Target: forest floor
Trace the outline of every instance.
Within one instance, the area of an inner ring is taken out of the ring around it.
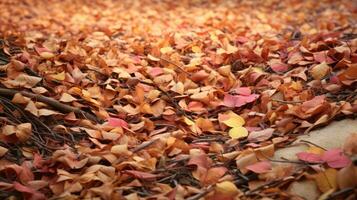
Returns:
[[[347,0],[323,0],[319,1],[281,0],[208,0],[178,1],[143,0],[139,1],[61,0],[1,0],[0,5],[0,199],[129,199],[187,199],[191,200],[248,199],[354,199],[357,185],[357,127],[357,46],[357,2]]]

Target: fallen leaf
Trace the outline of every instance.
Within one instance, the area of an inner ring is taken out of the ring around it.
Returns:
[[[296,154],[299,160],[300,160],[311,163],[323,163],[324,161],[321,156],[322,155],[320,155],[313,153],[304,152],[300,152]]]
[[[56,80],[59,81],[64,81],[65,79],[65,73],[63,70],[63,72],[56,74],[50,75],[51,78]]]
[[[357,154],[357,133],[353,133],[349,135],[346,139],[343,146],[343,152],[346,154],[351,156]]]
[[[4,147],[0,146],[0,157],[4,156],[8,151],[8,149]]]
[[[229,196],[234,196],[240,193],[239,192],[239,191],[235,184],[229,181],[222,181],[224,182],[217,183],[215,187],[215,190],[220,193],[224,193],[222,194]]]
[[[252,94],[248,96],[238,95],[234,95],[226,94],[223,101],[223,104],[228,107],[240,107],[249,103],[253,102],[260,97],[256,94]]]
[[[345,167],[351,163],[351,161],[348,157],[344,155],[341,149],[331,149],[324,152],[324,153],[321,158],[326,162],[329,167],[336,168],[341,168]]]
[[[59,100],[59,101],[67,103],[72,102],[78,100],[71,95],[67,93],[63,93],[60,99]]]
[[[109,118],[108,121],[108,125],[115,127],[128,128],[128,123],[125,121],[119,118]]]
[[[136,178],[144,180],[154,180],[158,177],[159,177],[158,175],[145,172],[138,171],[134,170],[123,170],[122,173],[127,174]]]
[[[258,162],[251,165],[246,166],[246,170],[247,169],[259,174],[261,173],[265,173],[270,171],[272,168],[272,166],[270,162],[268,161],[260,161],[262,162]]]
[[[228,135],[229,133],[229,136],[233,139],[237,139],[242,138],[248,136],[248,132],[246,128],[242,127],[234,127],[230,129]]]
[[[272,137],[272,135],[274,131],[274,129],[272,128],[268,128],[263,130],[257,131],[252,131],[249,135],[247,139],[249,140],[247,141],[254,142],[260,142],[265,141]]]
[[[14,182],[13,185],[15,190],[16,190],[22,193],[25,198],[28,199],[44,200],[47,199],[44,194],[41,193],[29,187],[23,185],[17,182]]]
[[[245,124],[245,120],[240,116],[236,114],[233,112],[228,112],[226,117],[220,117],[220,121],[224,124],[230,127],[240,127],[244,125]],[[224,118],[228,118],[229,119],[224,119]]]
[[[16,136],[21,142],[25,142],[31,135],[32,131],[32,127],[31,123],[21,123],[23,124],[19,124],[16,128]]]
[[[320,172],[314,176],[316,184],[321,192],[326,192],[330,190],[331,189],[336,189],[337,187],[337,183],[336,179],[337,175],[337,171],[335,169],[329,168],[324,171]]]
[[[330,68],[326,63],[323,63],[316,65],[311,68],[310,72],[312,77],[317,80],[320,80],[326,76],[327,76],[331,69]]]

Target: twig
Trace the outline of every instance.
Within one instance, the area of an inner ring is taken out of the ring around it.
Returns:
[[[276,99],[272,99],[270,100],[282,103],[290,104],[303,103],[303,101],[288,101]]]
[[[14,96],[17,93],[23,94],[22,95],[30,98],[34,98],[39,101],[47,104],[59,110],[66,113],[73,112],[77,114],[81,114],[83,115],[90,120],[98,122],[98,119],[93,115],[89,113],[83,111],[79,109],[62,103],[56,100],[42,95],[36,94],[30,92],[24,91],[20,91],[12,89],[0,88],[0,94],[1,96],[10,97]]]
[[[132,152],[135,153],[142,150],[151,145],[160,139],[158,138],[155,139],[147,142],[145,142],[139,145],[134,148],[133,148]]]
[[[191,143],[194,143],[207,142],[221,141],[225,141],[224,140],[223,138],[219,138],[215,137],[217,138],[202,138],[193,140]]]
[[[276,180],[273,180],[268,182],[264,184],[259,186],[256,188],[252,190],[247,191],[245,194],[246,195],[251,195],[255,192],[260,190],[264,188],[268,188],[280,182],[282,180],[280,179]]]
[[[193,120],[192,117],[187,115],[187,112],[180,107],[173,97],[171,97],[171,95],[156,84],[154,82],[150,83],[142,80],[138,81],[143,84],[145,84],[151,86],[155,88],[164,94],[170,101],[173,105],[179,112],[181,114],[182,114],[187,117],[191,120]]]
[[[165,58],[161,57],[158,58],[162,60],[163,60],[171,64],[172,64],[178,68],[183,72],[189,76],[191,75],[183,69],[182,66],[181,66],[174,62]]]
[[[353,193],[354,188],[355,189],[357,188],[350,187],[348,188],[346,188],[335,192],[329,195],[326,199],[327,200],[331,200],[335,199],[341,195],[349,195],[352,191]]]
[[[317,147],[324,150],[325,151],[327,151],[327,149],[321,146],[309,141],[305,140],[299,140],[299,142],[307,143]]]
[[[206,189],[199,193],[195,195],[188,198],[186,199],[189,200],[198,200],[206,195],[214,189],[212,185],[211,185],[206,188]]]

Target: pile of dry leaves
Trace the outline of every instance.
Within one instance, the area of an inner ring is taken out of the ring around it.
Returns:
[[[302,1],[290,0],[246,1],[223,0],[209,1],[158,1],[150,0],[134,1],[48,0],[2,0],[0,4],[0,183],[0,198],[51,199],[201,199],[289,199],[294,198],[285,190],[296,180],[315,179],[323,198],[344,198],[353,192],[353,183],[336,181],[338,169],[353,167],[348,153],[352,154],[353,145],[345,149],[324,149],[311,145],[309,151],[298,153],[299,162],[271,159],[276,149],[288,145],[298,136],[338,118],[355,117],[357,112],[357,7],[349,0]],[[287,165],[275,166],[273,162],[283,162]]]

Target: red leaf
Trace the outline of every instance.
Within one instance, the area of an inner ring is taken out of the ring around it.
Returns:
[[[343,154],[342,150],[337,148],[338,149],[331,149],[325,152],[324,153],[322,156],[322,160],[324,160],[327,164],[329,167],[336,168],[341,168],[345,167],[351,163],[351,161],[348,157]]]
[[[269,172],[272,168],[272,166],[270,162],[266,161],[261,161],[263,162],[258,162],[254,164],[246,166],[246,170],[247,169],[259,174],[260,173],[264,173]]]
[[[303,103],[301,106],[302,111],[306,112],[307,111],[310,109],[311,109],[315,108],[319,106],[325,101],[325,96],[323,95],[319,95],[321,96],[316,96],[312,99]]]
[[[158,175],[145,172],[138,171],[134,170],[125,170],[121,172],[124,173],[139,179],[146,180],[152,180],[158,177]]]
[[[13,185],[14,189],[22,193],[25,197],[25,199],[34,200],[41,200],[46,199],[45,195],[35,190],[34,189],[27,186],[21,184],[17,182],[14,182]]]
[[[228,171],[227,168],[223,167],[213,167],[215,168],[211,168],[207,171],[207,175],[204,180],[205,181],[203,181],[205,185],[208,185],[217,183],[220,178]]]
[[[125,121],[119,118],[109,118],[108,120],[108,124],[111,126],[117,127],[128,128],[128,123]]]
[[[307,152],[300,152],[296,154],[299,160],[300,160],[311,163],[322,163],[324,162],[322,158],[321,159],[321,155],[316,154]]]
[[[197,167],[201,167],[207,169],[211,166],[211,163],[209,157],[208,158],[207,154],[199,154],[201,155],[196,155],[191,157],[187,164],[188,165],[196,165]]]

